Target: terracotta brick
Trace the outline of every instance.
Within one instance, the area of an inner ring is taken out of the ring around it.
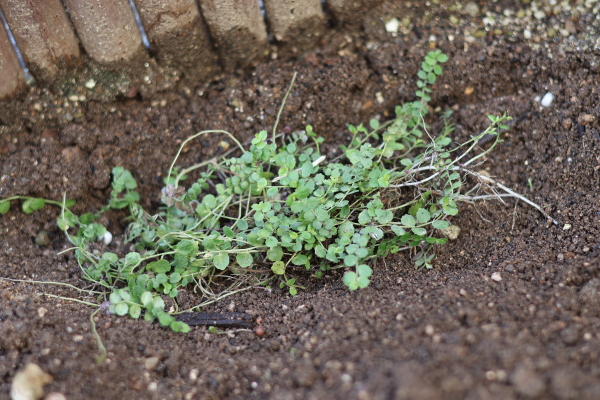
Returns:
[[[64,0],[68,8],[77,33],[86,52],[96,61],[103,64],[132,60],[145,52],[138,27],[135,21],[133,13],[127,0]]]
[[[268,53],[267,31],[256,0],[200,0],[201,10],[209,29],[223,65],[228,71],[239,66],[246,67],[252,65],[265,58]]]
[[[337,24],[357,25],[362,23],[363,17],[365,12],[374,7],[375,7],[384,2],[383,0],[327,0],[327,6]]]
[[[6,31],[3,25],[0,22],[0,100],[5,100],[18,94],[25,86],[25,81],[23,72],[10,42]]]
[[[60,0],[0,0],[0,5],[17,43],[27,66],[36,79],[46,81],[55,76],[62,70],[77,63],[80,57],[79,43],[65,10]]]
[[[197,79],[201,79],[207,77],[217,69],[217,57],[212,48],[205,25],[195,0],[172,0],[168,2],[161,0],[134,0],[151,44],[152,52],[161,64],[186,70]]]
[[[315,46],[319,38],[325,33],[325,22],[322,8],[320,0],[264,0],[269,30],[280,44],[295,51],[303,51]]]

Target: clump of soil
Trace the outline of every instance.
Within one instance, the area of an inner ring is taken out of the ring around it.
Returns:
[[[283,112],[281,129],[298,130],[309,124],[326,139],[328,155],[339,155],[338,145],[349,139],[345,126],[391,115],[394,105],[414,98],[416,72],[434,34],[435,45],[451,57],[433,93],[432,107],[453,110],[454,139],[458,142],[486,128],[488,113],[521,116],[481,168],[545,208],[560,224],[548,224],[538,211],[515,200],[465,203],[451,222],[461,228],[461,236],[438,249],[433,271],[415,271],[408,253],[376,261],[370,288],[350,293],[341,281],[342,272],[331,272],[320,280],[299,272],[297,277],[307,288],[293,298],[280,289],[247,291],[205,309],[214,312],[246,312],[261,320],[265,332],[260,337],[251,331],[212,334],[200,326],[184,336],[143,321],[96,314],[97,329],[108,351],[108,360],[100,366],[94,362],[98,352],[88,319],[94,308],[48,295],[76,298],[97,303],[102,300],[64,286],[0,281],[0,394],[6,398],[15,373],[32,361],[55,378],[45,391],[58,391],[70,398],[273,398],[408,399],[521,398],[592,399],[600,397],[600,190],[600,76],[589,61],[594,54],[565,50],[560,41],[530,42],[492,33],[470,42],[447,25],[443,7],[434,12],[417,8],[412,12],[428,15],[426,23],[412,18],[414,28],[395,37],[369,28],[365,34],[335,33],[327,47],[307,53],[295,61],[280,60],[259,66],[252,74],[238,72],[199,88],[142,100],[128,99],[117,103],[86,102],[70,123],[61,116],[58,96],[38,90],[20,105],[21,113],[2,117],[0,144],[0,198],[18,194],[60,199],[63,192],[77,201],[75,212],[88,212],[103,205],[108,196],[111,167],[121,164],[138,179],[145,208],[157,209],[162,179],[180,143],[191,134],[204,129],[226,129],[244,142],[260,130],[270,128],[294,70],[299,76]],[[6,278],[67,283],[90,290],[70,252],[58,253],[70,246],[55,224],[57,209],[48,207],[26,216],[15,207],[0,219],[0,272]],[[215,136],[190,144],[180,161],[183,166],[223,152],[222,137]],[[117,239],[110,246],[118,247],[125,224],[120,213],[111,213],[105,221]],[[199,295],[190,289],[176,298],[182,310],[199,302]],[[551,91],[556,100],[544,108],[535,98]],[[34,244],[40,230],[48,233],[48,248]]]

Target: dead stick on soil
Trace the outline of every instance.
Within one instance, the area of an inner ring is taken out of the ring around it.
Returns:
[[[546,218],[550,220],[556,225],[559,223],[547,213],[537,204],[491,178],[475,172],[466,170],[465,171],[475,176],[484,182],[494,187],[497,187],[508,193],[504,195],[500,194],[491,195],[473,196],[460,196],[459,200],[473,201],[476,200],[496,198],[505,197],[513,197],[519,199],[540,211]]]
[[[282,112],[288,97],[294,84],[297,74],[295,71],[291,81],[288,89],[285,95],[282,103],[278,112],[275,123],[273,127],[272,138],[273,144],[275,141],[276,135],[276,131],[280,118]]]
[[[515,202],[515,206],[513,212],[513,219],[511,229],[511,234],[514,229],[515,224],[516,220],[516,215],[518,202],[518,198]]]
[[[73,285],[61,282],[45,281],[24,280],[0,277],[0,280],[4,280],[6,281],[26,283],[41,284],[47,284],[63,286],[70,287],[68,288],[74,289],[81,292],[90,293],[102,294],[102,292],[95,291],[89,290],[81,289]]]

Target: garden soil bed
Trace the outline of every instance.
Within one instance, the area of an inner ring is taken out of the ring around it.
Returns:
[[[200,326],[183,335],[144,321],[97,313],[98,332],[109,353],[103,365],[94,363],[99,352],[88,320],[95,308],[39,293],[75,298],[98,303],[98,299],[63,286],[0,280],[0,398],[7,398],[14,375],[28,363],[36,363],[55,379],[44,392],[61,392],[69,399],[143,398],[148,399],[212,399],[237,398],[306,399],[600,399],[600,78],[591,53],[563,51],[558,40],[536,43],[490,34],[467,45],[460,34],[448,41],[449,26],[441,15],[397,38],[373,27],[360,34],[334,32],[325,46],[294,61],[276,60],[250,71],[224,75],[202,88],[186,88],[150,99],[126,98],[114,103],[64,103],[64,98],[37,89],[25,100],[3,111],[0,141],[0,198],[16,194],[61,199],[63,192],[78,202],[73,210],[81,213],[98,209],[108,199],[111,167],[118,165],[128,168],[139,183],[143,206],[157,211],[162,178],[183,139],[202,129],[226,129],[244,142],[261,129],[270,129],[294,70],[299,76],[284,109],[279,129],[293,132],[309,124],[326,139],[326,154],[332,158],[349,137],[345,126],[377,117],[384,121],[401,102],[414,99],[415,75],[430,46],[430,34],[450,59],[434,90],[432,108],[453,109],[454,140],[460,141],[485,129],[488,114],[524,116],[502,135],[503,141],[480,168],[540,205],[560,223],[551,225],[537,210],[513,199],[462,204],[452,223],[462,228],[458,238],[438,248],[433,270],[415,271],[410,254],[402,253],[374,262],[371,286],[351,293],[342,282],[342,270],[327,273],[320,279],[299,270],[292,275],[306,288],[293,297],[283,290],[252,289],[206,307],[207,312],[247,312],[260,322],[266,332],[261,337],[250,331],[215,334]],[[70,252],[67,240],[56,228],[57,207],[48,207],[27,216],[14,207],[0,219],[0,276],[14,279],[62,282],[90,290]],[[223,152],[226,138],[218,135],[189,144],[179,165],[187,165]],[[115,237],[108,250],[122,246],[123,213],[112,212],[104,220]],[[201,299],[191,288],[180,293],[176,300],[183,310]],[[550,107],[541,107],[535,98],[550,91],[556,96]],[[47,248],[34,243],[41,230],[50,235]]]

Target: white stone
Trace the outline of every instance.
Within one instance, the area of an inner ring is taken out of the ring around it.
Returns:
[[[385,27],[386,31],[392,34],[392,36],[396,36],[397,33],[400,25],[400,21],[396,18],[392,18],[392,19],[388,21],[385,25]]]
[[[109,245],[111,242],[113,238],[113,236],[109,231],[105,231],[107,232],[102,236],[98,239],[100,240],[103,240],[106,245]]]
[[[549,92],[545,94],[541,101],[541,105],[544,107],[549,107],[552,103],[554,99],[554,95],[551,93]]]

